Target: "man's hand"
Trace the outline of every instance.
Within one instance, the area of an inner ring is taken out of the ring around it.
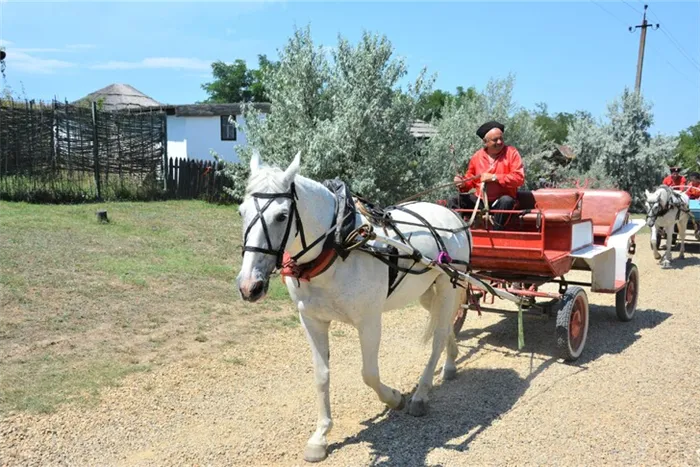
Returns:
[[[489,173],[485,173],[481,175],[481,182],[493,182],[493,180],[494,174]]]
[[[457,176],[454,177],[454,183],[457,184],[462,184],[464,181],[463,177],[457,175]]]

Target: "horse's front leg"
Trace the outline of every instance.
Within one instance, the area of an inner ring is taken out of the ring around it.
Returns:
[[[389,407],[396,410],[402,410],[405,404],[405,398],[400,392],[383,384],[380,379],[378,363],[378,357],[381,334],[381,313],[379,309],[376,312],[367,317],[357,326],[361,348],[363,364],[362,365],[362,373],[363,381],[377,393],[379,399]]]
[[[311,318],[300,312],[300,320],[311,348],[314,367],[318,409],[317,429],[310,438],[307,443],[304,454],[304,459],[309,462],[319,462],[327,457],[327,436],[333,425],[331,417],[329,389],[329,340],[328,333],[330,323]]]
[[[651,227],[651,229],[650,244],[653,252],[653,255],[656,260],[660,260],[661,256],[658,250],[657,245],[657,239],[660,234],[659,231],[658,227],[655,225]]]
[[[672,249],[672,241],[673,225],[671,225],[670,234],[667,228],[666,241],[666,250],[662,262],[662,269],[671,269]]]

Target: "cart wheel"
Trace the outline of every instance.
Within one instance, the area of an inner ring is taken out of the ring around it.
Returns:
[[[579,358],[584,348],[587,336],[589,321],[589,305],[586,293],[581,287],[575,286],[570,286],[563,296],[558,305],[556,328],[557,342],[561,357],[568,361],[573,361]]]
[[[626,266],[626,286],[616,293],[616,313],[619,320],[625,322],[630,321],[633,317],[636,311],[639,289],[639,274],[637,266],[629,260]]]

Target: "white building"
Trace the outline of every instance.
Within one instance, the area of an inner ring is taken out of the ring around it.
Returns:
[[[223,160],[236,163],[239,159],[236,151],[237,147],[247,145],[247,140],[243,129],[245,121],[239,104],[191,104],[193,105],[161,106],[167,116],[167,137],[168,145],[167,149],[168,157],[207,160],[212,160],[211,151],[216,152]],[[254,104],[255,108],[264,115],[270,113],[270,104]]]

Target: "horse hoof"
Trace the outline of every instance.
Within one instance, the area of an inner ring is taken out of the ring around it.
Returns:
[[[422,400],[417,401],[411,400],[409,408],[409,414],[412,416],[419,417],[423,416],[427,414],[427,403]]]
[[[456,368],[445,368],[443,371],[443,379],[446,380],[453,380],[457,377],[457,372]]]
[[[668,261],[664,261],[662,264],[662,269],[671,269],[671,263]]]
[[[307,444],[304,453],[304,460],[308,462],[319,462],[327,458],[327,451],[325,446],[319,445],[315,445]]]
[[[655,254],[654,257],[656,260],[659,260],[663,257],[661,255],[657,254]]]
[[[685,259],[685,257],[683,253],[681,253],[680,255],[679,253],[678,259],[682,259],[681,260]]]

